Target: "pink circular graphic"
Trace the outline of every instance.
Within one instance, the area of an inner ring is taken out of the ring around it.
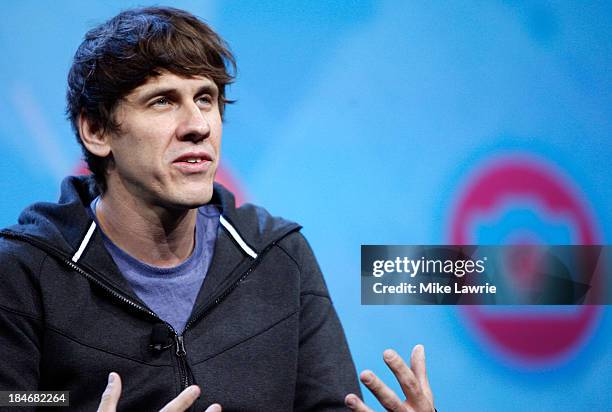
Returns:
[[[502,158],[496,158],[479,169],[461,193],[450,220],[450,244],[479,244],[474,235],[478,216],[489,215],[504,208],[510,200],[535,201],[542,213],[551,218],[562,217],[571,223],[576,235],[575,244],[597,244],[599,237],[593,218],[585,202],[574,185],[541,160],[532,157],[515,155]],[[504,359],[527,369],[538,369],[558,365],[566,361],[582,347],[591,335],[600,318],[601,308],[597,306],[576,306],[566,310],[550,310],[555,308],[491,308],[475,306],[467,306],[462,310],[473,329],[494,352],[501,354]],[[524,232],[526,228],[516,227],[518,233]]]

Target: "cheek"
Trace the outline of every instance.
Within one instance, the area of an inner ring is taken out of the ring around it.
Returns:
[[[211,125],[211,139],[212,137],[211,143],[215,148],[217,152],[219,152],[222,138],[222,123],[220,117],[219,118],[212,122]]]
[[[124,135],[116,144],[113,151],[113,155],[118,168],[132,175],[150,174],[156,170],[160,169],[163,159],[164,151],[161,142],[149,135],[145,136],[141,135]]]

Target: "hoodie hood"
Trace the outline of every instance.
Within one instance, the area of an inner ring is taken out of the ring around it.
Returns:
[[[73,254],[79,247],[91,225],[92,219],[88,211],[90,204],[100,193],[92,176],[69,176],[61,182],[61,193],[57,203],[45,202],[36,203],[26,208],[19,216],[18,224],[7,228],[8,231],[31,237],[50,244],[67,254]],[[222,218],[233,227],[239,238],[257,253],[274,241],[281,238],[290,232],[301,228],[299,224],[277,217],[272,216],[264,209],[248,203],[236,209],[235,199],[232,193],[219,184],[215,183],[211,202],[219,207]],[[224,223],[225,229],[230,230]]]

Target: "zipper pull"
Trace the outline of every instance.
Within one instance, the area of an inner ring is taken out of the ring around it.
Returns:
[[[180,357],[185,356],[186,354],[185,348],[184,345],[183,336],[181,335],[175,335],[176,344],[177,346],[176,355]]]

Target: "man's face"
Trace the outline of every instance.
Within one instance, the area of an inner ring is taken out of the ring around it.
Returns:
[[[119,132],[110,135],[109,144],[114,161],[108,171],[107,181],[109,194],[119,196],[129,196],[140,203],[174,209],[195,208],[210,201],[212,194],[212,185],[219,160],[222,129],[222,123],[218,103],[218,89],[213,81],[205,77],[184,78],[166,71],[159,76],[150,78],[146,83],[136,88],[120,101],[116,109],[116,119],[120,126]]]

